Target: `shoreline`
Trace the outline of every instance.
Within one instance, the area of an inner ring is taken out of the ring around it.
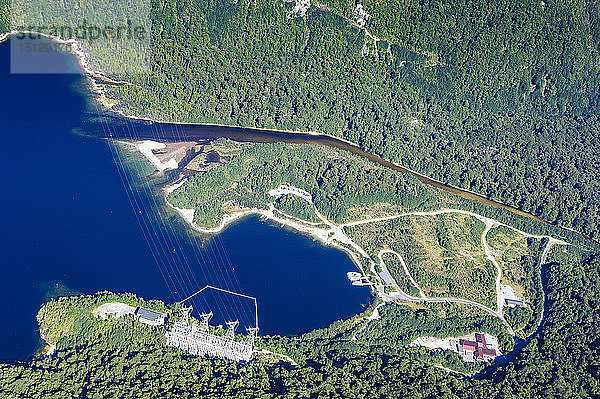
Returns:
[[[35,34],[56,42],[62,44],[70,44],[72,49],[71,53],[77,60],[77,64],[82,70],[82,75],[87,75],[89,78],[89,84],[90,90],[99,96],[95,100],[104,108],[110,112],[118,113],[121,115],[127,117],[122,113],[111,110],[111,107],[115,105],[108,103],[106,98],[102,99],[105,93],[103,88],[99,86],[95,79],[97,79],[109,82],[115,84],[133,85],[132,83],[123,81],[116,81],[103,75],[102,73],[95,71],[88,65],[88,60],[89,56],[81,47],[79,42],[75,39],[64,40],[62,38],[43,33],[32,31],[22,31],[12,30],[9,32],[5,33],[0,36],[0,44],[10,39],[11,36],[18,34]]]
[[[44,355],[45,356],[49,357],[53,355],[56,351],[56,343],[50,343],[47,339],[44,333],[41,328],[41,321],[38,314],[37,316],[36,314],[36,321],[38,325],[38,330],[40,339],[45,343],[45,346],[38,348],[37,352]]]
[[[109,104],[97,98],[96,100],[108,111],[128,119],[161,124],[188,125],[193,125],[209,127],[213,126],[218,127],[226,127],[258,130],[258,131],[286,133],[293,134],[307,134],[312,136],[333,138],[354,146],[360,147],[358,144],[345,139],[314,131],[295,130],[259,127],[216,123],[188,122],[168,121],[125,114],[123,111],[111,109],[115,104]],[[98,94],[104,95],[103,89],[95,82],[93,78],[98,78],[116,84],[134,85],[133,83],[124,81],[115,81],[89,68],[87,59],[88,54],[81,50],[78,41],[74,39],[64,40],[58,37],[52,36],[47,34],[29,31],[11,31],[0,36],[0,43],[4,42],[13,35],[21,33],[27,34],[31,33],[36,34],[63,44],[73,44],[73,50],[72,54],[75,55],[82,70],[91,78],[92,84],[92,91]]]
[[[116,114],[125,118],[134,120],[160,124],[184,125],[209,127],[214,126],[216,127],[250,129],[266,132],[272,132],[305,135],[305,134],[317,137],[321,137],[339,140],[353,146],[360,148],[358,144],[348,140],[327,134],[311,131],[270,128],[237,125],[217,123],[182,122],[174,121],[168,121],[125,114],[123,111],[111,109],[116,104],[107,103],[110,98],[101,99],[101,96],[105,94],[103,89],[95,82],[94,78],[110,81],[119,84],[134,85],[133,83],[122,81],[114,81],[100,73],[93,70],[89,67],[87,59],[88,54],[81,50],[78,42],[74,39],[64,40],[58,37],[52,36],[47,34],[29,31],[12,31],[0,36],[0,43],[4,42],[13,35],[21,33],[29,34],[30,33],[38,34],[48,39],[64,44],[73,44],[73,53],[76,57],[81,68],[90,78],[91,83],[90,85],[92,92],[100,95],[96,100],[103,106],[105,110],[111,113]]]
[[[428,176],[397,163],[386,159],[377,154],[366,151],[358,144],[345,139],[327,134],[310,131],[293,130],[244,126],[215,123],[173,122],[125,114],[123,111],[111,109],[115,105],[111,99],[105,96],[105,90],[97,83],[95,79],[110,81],[118,84],[135,85],[130,82],[118,82],[106,77],[100,73],[94,71],[89,67],[86,59],[88,55],[82,50],[75,39],[64,40],[58,37],[36,32],[24,31],[11,31],[0,37],[0,44],[15,34],[22,33],[35,33],[54,41],[73,45],[73,53],[76,57],[81,68],[89,78],[89,87],[97,96],[94,100],[98,102],[107,112],[115,114],[125,118],[150,123],[207,127],[214,127],[251,129],[261,132],[283,133],[301,136],[305,135],[338,141],[353,147],[362,152],[380,160],[382,162],[377,162],[367,158],[367,159],[384,167],[391,168],[387,164],[399,169],[398,172],[410,174],[423,184],[447,191],[455,195],[493,207],[505,209],[518,216],[529,218],[538,222],[577,234],[594,243],[598,243],[599,241],[573,229],[549,222],[527,211],[517,208],[502,201],[493,199],[473,191],[456,186]]]
[[[192,229],[203,234],[214,236],[219,234],[231,225],[247,217],[254,215],[258,215],[272,222],[280,224],[282,228],[287,228],[296,233],[302,234],[317,240],[321,245],[338,249],[347,254],[357,269],[366,277],[366,274],[359,259],[355,253],[344,246],[327,240],[327,232],[322,232],[320,228],[307,226],[299,222],[275,216],[273,212],[275,209],[272,202],[267,210],[256,208],[241,211],[231,214],[226,214],[222,216],[218,226],[210,228],[200,226],[193,221],[193,217],[194,209],[185,209],[179,208],[171,204],[168,200],[168,195],[186,182],[187,178],[181,181],[163,188],[164,193],[163,197],[167,206],[178,213]],[[377,293],[376,290],[371,287],[371,293],[374,297]]]
[[[156,169],[160,172],[177,169],[179,166],[175,158],[171,158],[168,162],[162,162],[153,152],[153,150],[162,149],[166,148],[166,144],[150,140],[143,140],[141,141],[134,141],[130,142],[124,141],[120,141],[118,142],[132,146],[149,160]]]

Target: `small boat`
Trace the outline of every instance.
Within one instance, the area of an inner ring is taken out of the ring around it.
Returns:
[[[362,275],[361,273],[355,272],[348,272],[347,274],[347,278],[352,282],[361,280],[363,276]]]

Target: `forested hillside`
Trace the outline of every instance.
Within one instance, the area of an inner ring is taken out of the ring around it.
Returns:
[[[153,0],[154,61],[151,73],[124,77],[136,85],[107,88],[107,95],[120,101],[115,108],[126,113],[172,121],[206,122],[323,132],[348,139],[368,150],[433,177],[485,194],[596,238],[600,236],[600,164],[598,157],[600,121],[596,115],[600,104],[600,16],[598,3],[579,0],[435,1],[368,0],[362,4],[369,15],[363,27],[355,13],[356,2],[343,0],[315,1],[303,16],[282,0]],[[600,397],[600,257],[573,245],[550,252],[541,278],[547,299],[541,330],[510,363],[479,379],[466,379],[433,366],[433,362],[473,371],[473,367],[455,363],[456,356],[403,348],[412,338],[437,328],[440,334],[458,334],[474,328],[495,331],[498,323],[454,315],[445,308],[414,309],[396,303],[382,310],[382,319],[370,325],[358,342],[351,341],[342,322],[297,338],[262,337],[264,345],[283,350],[300,361],[298,367],[261,360],[242,364],[191,356],[164,345],[162,336],[128,318],[121,323],[101,324],[90,316],[66,318],[73,330],[42,328],[48,338],[58,340],[56,356],[0,365],[0,396],[21,398],[72,397],[266,397],[443,398]],[[400,207],[424,207],[439,195],[426,190],[411,193],[412,181],[400,175],[370,167],[359,168],[337,158],[327,158],[322,151],[295,151],[295,155],[320,154],[303,160],[277,158],[285,153],[283,144],[263,146],[253,161],[243,165],[234,159],[225,169],[239,173],[240,188],[271,188],[285,177],[302,187],[319,191],[314,200],[332,217],[351,219],[353,209],[367,204],[366,192]],[[0,30],[8,30],[8,0],[0,0]],[[60,309],[44,308],[41,318],[66,320]],[[190,179],[197,195],[215,188]],[[222,216],[211,203],[204,208],[204,216]],[[174,191],[173,200],[188,207],[187,198]],[[215,171],[208,174],[217,183],[230,183]],[[263,198],[246,195],[247,207]],[[316,171],[326,171],[328,180],[318,180]],[[291,210],[299,204],[286,203]]]
[[[153,0],[154,61],[151,73],[126,77],[139,86],[111,87],[109,95],[122,101],[115,108],[126,113],[172,121],[209,122],[270,128],[317,131],[343,137],[369,150],[425,174],[502,201],[593,237],[599,234],[599,163],[596,156],[600,123],[596,115],[599,103],[600,41],[599,8],[597,2],[571,1],[486,1],[410,2],[369,0],[362,3],[370,18],[358,20],[353,1],[331,0],[314,3],[305,13],[292,11],[294,4],[276,0]]]
[[[284,182],[312,193],[314,205],[328,218],[337,224],[364,218],[371,212],[379,212],[380,216],[410,211],[428,211],[444,208],[460,209],[474,212],[535,234],[546,234],[564,238],[570,242],[590,244],[578,234],[523,217],[506,210],[489,206],[451,194],[420,183],[410,175],[397,173],[386,168],[373,164],[344,151],[328,149],[319,146],[277,143],[265,144],[251,143],[237,144],[232,140],[220,139],[211,143],[222,152],[229,154],[229,161],[206,172],[193,175],[168,196],[168,201],[178,208],[195,209],[194,221],[197,225],[207,228],[218,226],[223,215],[250,208],[267,209],[269,204],[276,199],[267,193]],[[288,202],[279,199],[276,205],[277,209],[286,210],[293,216],[310,218],[305,212],[306,201]]]
[[[349,209],[360,207],[367,207],[382,203],[393,204],[397,210],[428,210],[440,207],[469,207],[470,202],[421,184],[410,176],[399,174],[363,161],[345,152],[328,150],[316,146],[273,143],[275,144],[243,144],[230,161],[207,172],[194,175],[169,195],[168,200],[172,205],[185,209],[196,209],[194,222],[203,227],[214,227],[219,225],[224,214],[228,213],[223,204],[235,204],[234,209],[257,208],[265,209],[276,199],[268,192],[284,182],[311,193],[316,207],[327,217],[337,223],[350,221]],[[286,207],[297,217],[307,202],[302,200]],[[220,148],[238,147],[232,141],[218,140]]]
[[[520,1],[498,2],[364,2],[364,7],[371,16],[365,24],[367,31],[349,23],[354,19],[354,3],[331,1],[313,4],[304,17],[288,19],[292,4],[276,0],[249,2],[179,0],[154,4],[155,61],[153,74],[129,78],[141,86],[115,88],[111,94],[123,102],[116,108],[128,113],[168,120],[217,123],[324,132],[349,139],[369,150],[428,175],[504,201],[553,222],[575,228],[594,237],[598,232],[598,162],[595,155],[599,143],[597,111],[600,63],[598,53],[598,8],[597,3]]]
[[[232,398],[279,397],[362,398],[490,398],[555,397],[566,398],[597,397],[600,393],[598,368],[600,332],[600,264],[597,257],[586,258],[572,247],[552,254],[546,267],[546,286],[549,301],[545,323],[539,335],[527,345],[515,361],[481,379],[465,379],[421,362],[418,352],[397,347],[399,343],[424,329],[436,328],[452,334],[463,327],[435,317],[431,312],[413,310],[400,306],[384,315],[385,330],[378,330],[375,322],[366,333],[364,343],[355,343],[344,336],[345,323],[335,323],[330,328],[307,334],[299,339],[264,338],[266,344],[283,347],[301,362],[297,367],[262,360],[243,364],[186,355],[178,350],[165,347],[161,339],[162,328],[156,331],[129,318],[118,321],[100,322],[81,313],[67,335],[59,339],[55,356],[10,365],[0,364],[0,392],[7,397],[45,398],[89,397],[100,398],[155,397],[192,398],[209,397]],[[52,302],[41,318],[53,322],[52,312],[75,302],[77,311],[90,304],[89,296]],[[435,355],[441,363],[451,362],[453,356]]]
[[[10,1],[8,0],[0,0],[0,34],[9,31],[10,21]]]

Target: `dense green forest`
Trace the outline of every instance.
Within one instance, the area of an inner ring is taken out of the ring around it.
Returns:
[[[600,235],[600,166],[597,155],[600,137],[599,102],[600,86],[600,7],[596,1],[430,1],[368,0],[362,4],[370,15],[363,30],[352,24],[355,2],[324,0],[310,8],[304,17],[288,19],[291,4],[276,0],[152,0],[154,58],[151,73],[125,76],[134,86],[107,87],[107,95],[120,101],[115,110],[156,119],[323,132],[350,140],[365,149],[430,176],[500,200],[596,238]],[[127,318],[111,325],[85,317],[68,318],[70,334],[42,323],[42,332],[57,343],[56,356],[0,365],[0,392],[9,398],[62,397],[395,397],[440,398],[600,397],[600,257],[572,246],[551,252],[542,277],[547,298],[543,328],[512,361],[480,379],[466,379],[432,366],[437,363],[466,372],[475,371],[450,354],[403,348],[413,337],[436,330],[441,334],[455,334],[475,327],[497,334],[506,346],[509,342],[492,319],[452,314],[454,308],[413,309],[393,304],[352,343],[348,338],[358,327],[345,320],[301,337],[262,337],[261,345],[286,351],[299,360],[299,366],[261,361],[239,364],[190,356],[165,346],[156,332]],[[218,170],[195,176],[169,198],[175,205],[196,208],[196,222],[211,224],[223,214],[222,202],[234,200],[241,206],[262,206],[271,200],[264,191],[285,181],[312,192],[318,207],[333,221],[348,220],[350,208],[382,200],[406,209],[427,209],[442,204],[481,212],[481,207],[421,186],[405,176],[351,161],[343,154],[333,159],[314,149],[267,145],[246,147],[245,158],[238,156]],[[507,309],[506,318],[531,330],[531,318],[523,309]],[[0,30],[9,30],[9,0],[0,0]],[[45,307],[41,314],[44,320],[65,319],[59,308]],[[280,204],[285,210],[304,217],[307,210],[290,200]],[[487,209],[480,213],[506,221],[503,211]],[[519,227],[542,227],[519,218]],[[536,313],[542,305],[538,297],[534,305]]]
[[[581,1],[488,1],[410,2],[370,0],[362,3],[369,17],[363,30],[352,24],[354,3],[330,0],[310,8],[304,17],[288,19],[291,4],[276,0],[244,1],[214,0],[152,1],[154,59],[150,73],[125,77],[137,85],[108,88],[108,95],[122,101],[115,107],[125,113],[172,121],[209,122],[283,129],[318,131],[346,138],[369,150],[425,174],[505,202],[554,222],[595,237],[598,233],[599,205],[594,199],[600,194],[597,156],[600,121],[597,116],[600,74],[600,23],[598,3]],[[4,11],[0,24],[9,18]]]
[[[9,30],[10,20],[10,1],[6,0],[0,0],[0,34],[4,32],[8,32],[10,29]]]
[[[319,330],[297,338],[263,337],[260,346],[285,347],[291,354],[301,357],[298,366],[261,360],[241,364],[187,355],[179,350],[164,347],[160,331],[126,318],[101,322],[90,317],[81,317],[72,332],[58,340],[56,355],[49,357],[39,357],[27,362],[0,365],[0,389],[6,398],[130,397],[219,397],[223,398],[266,397],[325,397],[372,398],[385,397],[444,398],[597,397],[600,393],[598,366],[600,334],[600,259],[570,247],[551,252],[544,275],[548,299],[546,320],[539,334],[527,344],[514,361],[479,379],[466,379],[430,365],[430,361],[451,364],[453,357],[442,354],[432,357],[416,349],[405,350],[399,346],[425,330],[438,328],[443,332],[455,333],[463,328],[450,317],[452,309],[435,309],[414,310],[397,304],[382,314],[382,320],[371,324],[361,335],[358,343],[343,338],[356,329],[351,321],[341,321],[324,330]],[[441,310],[447,311],[448,321],[435,317]],[[55,310],[70,300],[52,304]],[[81,296],[81,303],[97,303]],[[471,322],[463,318],[464,326]]]
[[[591,236],[598,234],[598,163],[596,155],[600,123],[597,117],[600,58],[598,54],[598,4],[579,1],[465,1],[435,2],[368,1],[362,4],[371,16],[364,27],[379,40],[369,55],[362,55],[367,33],[350,24],[354,3],[325,1],[332,11],[313,6],[303,18],[287,19],[289,5],[277,0],[248,2],[176,0],[154,3],[154,60],[152,74],[127,77],[139,86],[111,88],[109,95],[122,101],[116,108],[128,113],[166,120],[222,123],[245,126],[316,131],[346,138],[369,150],[425,174],[505,202]]]
[[[245,144],[230,161],[218,167],[191,177],[180,187],[171,193],[168,198],[169,202],[178,207],[195,209],[195,222],[202,226],[211,227],[218,225],[221,217],[226,211],[222,205],[234,203],[238,208],[266,208],[268,203],[275,202],[276,207],[297,217],[306,217],[310,220],[315,220],[313,210],[307,207],[307,201],[294,199],[278,201],[267,192],[285,183],[310,192],[317,209],[328,218],[336,222],[343,222],[349,219],[348,209],[357,206],[365,206],[380,202],[390,203],[406,210],[425,210],[436,209],[442,205],[457,206],[464,202],[461,198],[422,184],[409,175],[403,175],[364,161],[346,152],[323,149],[313,145],[267,144]],[[237,145],[222,139],[221,146]]]
[[[383,204],[388,205],[380,216],[400,213],[404,211],[429,211],[444,208],[460,209],[477,213],[533,234],[544,234],[563,238],[571,242],[587,246],[594,245],[576,233],[522,217],[504,209],[491,207],[478,202],[466,199],[421,183],[410,175],[397,173],[342,150],[335,150],[309,145],[275,143],[269,144],[247,143],[242,144],[223,139],[211,142],[221,151],[229,153],[230,160],[216,168],[191,176],[184,184],[169,195],[168,200],[171,204],[180,208],[195,209],[194,222],[203,227],[216,227],[224,214],[244,207],[266,209],[268,203],[275,202],[275,207],[293,216],[318,221],[304,200],[286,200],[278,201],[267,192],[283,183],[287,183],[311,193],[316,208],[331,221],[338,223],[367,218],[368,214]]]

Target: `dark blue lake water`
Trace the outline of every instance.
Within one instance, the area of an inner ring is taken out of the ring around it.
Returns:
[[[152,170],[137,153],[116,150],[107,140],[81,136],[72,132],[80,123],[87,105],[79,75],[14,75],[9,73],[9,44],[4,42],[0,47],[0,105],[2,144],[0,179],[2,185],[0,231],[0,306],[2,310],[2,328],[0,332],[0,360],[26,359],[38,348],[39,340],[35,316],[39,307],[49,296],[100,291],[133,292],[145,298],[155,298],[170,302],[180,299],[209,283],[257,297],[261,334],[296,334],[327,325],[332,321],[358,313],[371,298],[368,289],[351,286],[344,274],[355,267],[343,252],[324,247],[310,239],[253,218],[241,221],[211,240],[191,234],[179,217],[168,211],[155,189],[159,181],[143,178]],[[195,309],[215,311],[215,324],[229,318],[238,318],[245,327],[254,321],[250,301],[210,293],[194,299]]]

